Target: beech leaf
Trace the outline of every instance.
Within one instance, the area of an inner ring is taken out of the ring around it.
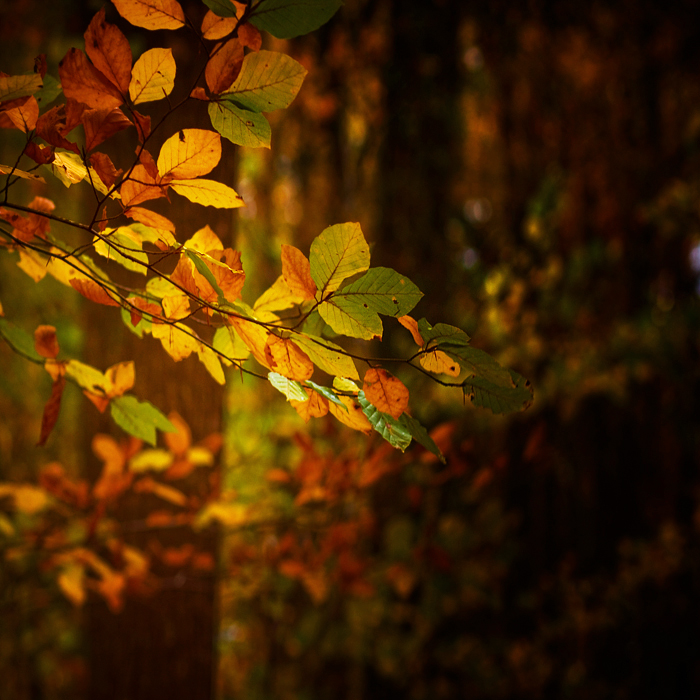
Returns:
[[[382,411],[375,405],[368,400],[363,391],[358,394],[358,402],[362,408],[364,414],[373,428],[388,442],[394,447],[399,449],[403,452],[410,444],[412,439],[412,435],[409,429],[392,415]]]
[[[271,385],[286,396],[288,400],[292,400],[302,402],[308,401],[308,396],[302,385],[297,381],[288,378],[278,373],[272,371],[268,373],[268,379]]]
[[[310,252],[310,263],[311,275],[322,296],[337,289],[346,278],[368,269],[370,264],[370,256],[369,247],[362,233],[359,223],[346,223],[331,226],[327,228],[312,242]]]
[[[163,144],[157,162],[158,171],[161,177],[170,176],[174,179],[185,180],[199,177],[208,173],[220,162],[222,152],[220,135],[213,131],[198,129],[183,129],[172,136]]]
[[[122,17],[134,25],[150,30],[168,29],[175,30],[185,25],[185,16],[181,6],[176,0],[113,0],[114,5]]]
[[[385,370],[372,368],[366,372],[363,382],[363,389],[366,399],[374,405],[382,413],[388,414],[393,418],[398,420],[408,406],[409,396],[408,390],[402,382]]]
[[[257,27],[268,32],[279,39],[287,39],[309,33],[326,23],[342,5],[341,0],[266,0],[255,5],[250,21]]]
[[[78,49],[72,47],[59,64],[59,75],[65,96],[70,99],[94,109],[113,109],[122,104],[123,99],[117,88],[90,63],[84,53]]]
[[[42,419],[40,438],[36,446],[43,446],[46,442],[54,427],[58,419],[62,395],[65,385],[65,378],[59,375],[53,383],[51,395],[44,408]]]
[[[47,325],[39,325],[34,332],[34,341],[36,352],[42,357],[50,359],[56,358],[59,352],[59,345],[57,340],[55,327]]]
[[[236,17],[237,14],[235,6],[228,0],[203,0],[204,4],[214,13],[220,17]]]
[[[40,75],[32,73],[31,74],[14,76],[0,76],[0,102],[5,102],[34,94],[42,87],[42,79]]]
[[[496,384],[481,376],[472,377],[463,383],[463,389],[465,396],[471,400],[474,405],[489,409],[495,414],[499,414],[525,410],[532,404],[533,392],[529,382],[514,371],[509,371],[510,385],[506,386]]]
[[[156,429],[165,432],[174,432],[176,428],[165,415],[148,401],[140,401],[131,395],[126,395],[117,398],[110,402],[110,412],[115,422],[130,435],[142,439],[152,445],[156,444]]]
[[[216,51],[207,64],[205,70],[205,80],[211,93],[217,95],[225,91],[239,75],[244,56],[243,47],[238,38],[234,37],[221,46],[217,47]]]
[[[271,142],[271,129],[269,123],[264,115],[248,110],[242,109],[228,99],[209,103],[208,111],[212,125],[220,134],[235,144],[255,148],[263,147],[270,148]]]
[[[85,34],[86,53],[94,65],[124,96],[128,92],[132,65],[132,57],[131,50],[128,40],[118,27],[105,21],[105,10],[103,6],[91,21]]]
[[[310,262],[302,252],[294,246],[283,244],[281,252],[282,270],[284,279],[292,293],[306,300],[310,300],[314,299],[317,289],[311,274]]]
[[[359,379],[359,375],[353,360],[345,353],[341,347],[323,338],[313,335],[300,333],[294,335],[294,342],[304,350],[314,364],[318,366],[321,370],[333,376],[346,377],[352,379]]]
[[[221,208],[234,208],[245,206],[243,199],[231,188],[219,182],[202,178],[193,180],[174,180],[169,184],[175,192],[200,205]]]
[[[176,74],[176,66],[171,49],[155,48],[147,51],[140,56],[133,68],[131,79],[128,90],[131,100],[136,104],[160,100],[170,94],[173,88]]]

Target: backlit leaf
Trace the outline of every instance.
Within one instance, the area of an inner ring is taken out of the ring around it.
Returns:
[[[211,206],[219,208],[237,208],[245,205],[243,198],[231,188],[219,182],[200,178],[195,180],[173,180],[170,184],[173,190],[193,202],[205,206]]]
[[[81,120],[85,130],[85,147],[88,152],[92,150],[118,132],[134,125],[132,123],[119,108],[115,109],[91,109],[84,112]]]
[[[345,353],[341,347],[323,338],[306,334],[296,334],[294,338],[295,343],[304,350],[314,364],[327,373],[333,376],[346,377],[353,379],[360,379],[357,369],[352,359]]]
[[[445,374],[449,376],[455,377],[459,376],[461,369],[459,363],[450,358],[445,352],[436,349],[432,349],[419,357],[419,362],[423,368],[431,372],[439,374]]]
[[[236,78],[240,72],[244,56],[243,47],[236,36],[228,41],[215,52],[208,62],[205,69],[205,79],[210,92],[216,95],[226,91]]]
[[[198,129],[182,129],[167,140],[161,149],[157,162],[158,173],[162,176],[170,175],[175,179],[187,179],[196,178],[208,173],[219,163],[222,151],[220,135],[213,131]]]
[[[262,114],[240,108],[228,99],[209,103],[208,110],[212,125],[220,134],[235,144],[255,148],[263,147],[270,148],[271,140],[271,129],[268,121]]]
[[[39,106],[35,98],[31,96],[15,107],[4,111],[1,114],[6,117],[19,129],[25,133],[35,129],[39,115]]]
[[[28,75],[8,76],[0,76],[0,102],[4,102],[16,99],[36,93],[42,86],[42,79],[40,75],[32,73]]]
[[[147,401],[142,402],[129,394],[115,399],[110,403],[110,410],[112,417],[118,425],[128,433],[155,446],[157,429],[167,433],[176,429],[165,415]]]
[[[283,338],[270,334],[267,341],[265,350],[269,366],[277,373],[294,380],[304,381],[312,376],[314,367],[310,359],[290,338]]]
[[[123,182],[120,188],[120,193],[122,202],[125,207],[131,207],[149,200],[161,198],[165,196],[165,187],[157,183],[156,179],[149,173],[145,166],[139,164],[134,167],[129,178]]]
[[[324,416],[329,412],[328,403],[328,399],[319,393],[311,389],[305,389],[309,400],[303,401],[298,401],[290,398],[290,403],[304,421],[307,422],[310,418],[315,417],[319,418]]]
[[[339,396],[330,388],[318,385],[310,380],[307,380],[304,384],[327,399],[330,402],[335,404],[345,410],[347,410],[346,404],[341,401]]]
[[[59,74],[64,93],[66,97],[95,109],[113,109],[119,106],[124,101],[118,89],[103,76],[88,60],[83,52],[75,48],[71,48],[59,65]]]
[[[174,458],[172,453],[163,449],[143,449],[129,461],[128,467],[131,472],[138,473],[149,471],[164,471],[172,465]],[[166,434],[171,436],[171,433]]]
[[[261,51],[246,54],[239,75],[223,95],[238,106],[254,112],[268,112],[288,107],[298,92],[307,72],[300,64],[286,54],[268,51]]]
[[[448,355],[459,362],[462,368],[471,374],[484,379],[487,383],[502,387],[509,388],[513,387],[511,375],[508,370],[503,367],[492,357],[483,351],[468,345],[442,345],[438,346]]]
[[[395,419],[399,418],[408,406],[409,396],[408,390],[402,382],[385,370],[371,368],[366,372],[363,382],[363,389],[366,399],[370,402],[380,411],[389,415]]]
[[[171,49],[155,48],[147,51],[139,57],[133,68],[129,89],[129,95],[134,104],[138,104],[160,100],[170,94],[174,86],[176,71],[176,66]]]
[[[176,0],[113,0],[114,4],[121,16],[132,24],[149,30],[170,29],[177,29],[185,25],[185,18],[182,8]]]
[[[111,398],[120,396],[133,387],[135,380],[135,368],[133,360],[124,362],[117,363],[106,370],[105,374],[107,391],[107,395]]]
[[[285,395],[288,400],[292,400],[300,402],[308,401],[308,395],[302,386],[298,381],[292,380],[273,371],[268,373],[268,378],[273,387]]]
[[[292,293],[284,278],[280,275],[271,287],[266,290],[256,301],[253,308],[258,312],[275,312],[288,309],[303,302],[302,298]]]
[[[107,290],[92,280],[88,279],[80,279],[74,278],[70,280],[70,285],[84,297],[96,303],[109,306],[120,306],[119,302],[113,298]]]
[[[369,247],[362,233],[359,223],[346,223],[329,226],[312,242],[310,250],[310,263],[311,275],[318,289],[324,297],[329,292],[335,291],[346,278],[369,269],[370,255]]]
[[[418,330],[423,339],[423,343],[427,346],[447,344],[453,345],[464,346],[468,345],[469,341],[469,337],[463,330],[451,325],[440,323],[436,324],[434,327],[429,324],[426,319],[422,319],[417,323]]]
[[[209,347],[201,343],[197,352],[200,360],[209,373],[216,382],[221,385],[225,385],[225,377],[219,356]]]
[[[10,496],[13,500],[15,508],[19,511],[28,515],[32,515],[44,509],[51,503],[51,499],[48,493],[44,489],[27,484],[22,484],[0,483],[0,498]]]
[[[118,27],[105,21],[105,9],[101,8],[91,21],[85,34],[85,44],[87,54],[96,68],[125,95],[128,90],[132,64],[132,55],[128,40]]]
[[[237,334],[231,326],[224,326],[216,330],[212,344],[214,348],[232,361],[244,361],[250,354],[250,349]]]
[[[267,31],[274,36],[281,39],[291,38],[312,32],[327,22],[342,5],[341,0],[265,0],[256,5],[250,20],[259,29]]]
[[[292,293],[306,300],[314,299],[317,290],[316,285],[311,275],[310,262],[302,252],[294,246],[283,244],[281,252],[282,269],[284,279]]]
[[[42,417],[41,431],[37,446],[44,446],[56,423],[60,412],[61,399],[65,385],[65,380],[63,376],[58,376],[53,383],[50,397],[45,405]]]
[[[204,4],[213,12],[220,17],[236,17],[236,9],[229,0],[203,0]]]
[[[159,323],[153,325],[152,330],[153,337],[159,339],[163,347],[166,351],[176,362],[186,358],[194,352],[198,352],[201,344],[197,338],[193,337],[192,332],[187,326],[178,323],[172,324],[168,324]]]
[[[222,17],[209,10],[203,19],[201,27],[203,37],[208,40],[216,40],[224,38],[233,32],[238,24],[238,20],[234,17]]]
[[[367,399],[363,392],[360,392],[357,399],[365,415],[374,429],[388,442],[394,447],[404,451],[411,444],[412,436],[408,428],[395,418],[387,413],[383,412]]]
[[[57,340],[55,327],[47,325],[39,325],[34,332],[34,341],[36,352],[44,358],[56,358],[59,352],[59,345]]]
[[[124,226],[117,229],[107,229],[94,239],[93,245],[95,252],[120,264],[126,269],[145,275],[148,271],[148,255],[141,248],[141,242],[136,234],[130,227]]]
[[[402,316],[397,318],[397,319],[401,325],[408,329],[411,334],[414,341],[418,346],[422,347],[424,343],[422,336],[420,334],[417,321],[410,316]]]

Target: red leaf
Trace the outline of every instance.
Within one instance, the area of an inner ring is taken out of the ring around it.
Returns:
[[[71,48],[59,65],[59,75],[66,98],[73,99],[95,109],[115,108],[122,104],[123,100],[119,92],[88,60],[83,52],[75,48]]]
[[[89,279],[82,279],[72,278],[70,281],[71,286],[83,296],[97,303],[110,306],[121,306],[118,302],[110,296],[106,290],[94,281]]]
[[[86,139],[85,147],[87,151],[91,151],[104,141],[125,128],[132,126],[132,122],[126,117],[120,109],[90,109],[83,113],[82,121],[84,126]]]
[[[56,358],[59,352],[59,345],[57,340],[55,327],[46,325],[39,325],[34,332],[34,337],[35,349],[40,356],[52,359]]]
[[[39,164],[47,164],[53,162],[55,157],[53,148],[46,146],[41,146],[32,141],[25,146],[24,154]]]
[[[103,7],[94,17],[85,33],[85,40],[86,52],[96,68],[116,87],[122,95],[127,94],[131,77],[132,57],[130,46],[128,40],[118,27],[105,21],[105,11]]]
[[[143,144],[150,134],[151,130],[151,120],[150,116],[145,116],[132,109],[132,113],[140,142]]]
[[[67,140],[64,136],[68,133],[66,117],[66,105],[61,105],[52,108],[38,118],[36,129],[37,135],[48,143],[52,145],[68,149],[79,155],[80,151],[77,145]]]
[[[111,187],[122,173],[122,170],[117,170],[108,155],[100,152],[95,152],[89,156],[90,163],[95,170],[102,181],[107,187]]]
[[[238,37],[242,46],[250,48],[253,51],[259,51],[262,45],[262,37],[259,30],[254,26],[248,23],[238,27]]]
[[[43,80],[47,72],[47,67],[46,54],[41,54],[34,59],[34,72],[39,74]]]
[[[232,38],[224,44],[215,48],[215,53],[206,65],[205,74],[206,83],[211,93],[220,94],[226,91],[237,78],[241,68],[244,56],[242,43],[236,38]]]
[[[65,381],[64,377],[60,376],[53,383],[51,395],[45,406],[42,419],[41,434],[37,446],[43,446],[51,433],[57,421],[60,411],[60,406],[63,390],[65,386]]]

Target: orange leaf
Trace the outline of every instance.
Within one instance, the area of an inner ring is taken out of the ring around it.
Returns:
[[[112,437],[102,434],[97,434],[93,437],[92,444],[93,453],[104,463],[100,477],[93,487],[93,496],[99,500],[111,499],[117,496],[129,486],[133,477],[132,473],[124,470],[126,459],[124,452]]]
[[[100,179],[107,187],[111,187],[122,173],[122,170],[117,170],[108,155],[100,152],[95,152],[89,156],[89,161]]]
[[[85,147],[87,151],[91,151],[104,141],[120,131],[129,127],[133,126],[132,122],[126,117],[120,109],[108,109],[93,109],[87,110],[83,113],[82,120],[85,131]]]
[[[160,498],[176,505],[183,506],[187,503],[187,499],[184,493],[173,487],[157,482],[150,477],[146,477],[136,482],[133,486],[134,492],[139,493],[141,492],[150,493]]]
[[[32,96],[19,100],[17,105],[8,109],[3,110],[2,115],[9,119],[13,125],[25,133],[35,128],[39,117],[39,106],[37,100]]]
[[[128,40],[118,27],[105,21],[105,11],[103,7],[91,21],[85,34],[85,40],[86,52],[94,65],[123,95],[127,93],[131,74],[132,56]]]
[[[444,352],[440,350],[434,349],[420,356],[419,361],[421,365],[427,370],[434,373],[440,373],[455,377],[459,376],[461,369],[460,365],[451,358]]]
[[[83,279],[71,278],[69,281],[71,286],[83,296],[96,303],[111,306],[121,306],[118,302],[110,296],[106,290],[94,281],[89,279]]]
[[[402,316],[397,319],[401,325],[408,329],[412,336],[414,341],[417,345],[422,347],[424,342],[422,337],[419,332],[418,328],[418,324],[416,320],[409,316]]]
[[[57,340],[55,327],[46,325],[39,325],[34,333],[34,337],[35,349],[40,356],[47,358],[55,358],[59,352],[59,345]]]
[[[372,368],[364,376],[363,390],[367,399],[380,411],[388,414],[398,420],[408,406],[409,394],[408,390],[403,383],[385,370]]]
[[[168,219],[162,215],[140,207],[131,207],[124,212],[124,215],[149,227],[175,232],[175,225]]]
[[[270,334],[265,347],[265,353],[270,367],[279,374],[293,380],[304,381],[308,379],[313,375],[314,367],[308,356],[290,339]]]
[[[266,345],[269,334],[270,335],[269,331],[260,325],[242,318],[231,318],[232,324],[241,339],[251,351],[256,360],[265,367],[272,369],[266,356]]]
[[[191,315],[190,306],[190,301],[188,296],[182,294],[175,296],[167,296],[162,299],[162,306],[165,317],[171,320],[179,320]]]
[[[113,0],[114,4],[121,16],[132,24],[149,30],[170,29],[177,29],[185,25],[185,16],[182,8],[176,0]]]
[[[109,398],[115,398],[120,396],[133,387],[135,380],[135,370],[133,360],[116,364],[107,369],[105,373],[108,387],[107,394]]]
[[[122,104],[123,100],[119,92],[88,60],[83,52],[75,48],[71,48],[59,65],[59,74],[64,93],[67,97],[95,109],[113,109]]]
[[[65,377],[59,376],[53,383],[51,395],[45,406],[42,418],[41,434],[37,446],[43,446],[51,433],[57,421],[60,411],[60,406],[62,395],[65,385]]]
[[[74,143],[66,139],[66,136],[70,130],[67,120],[65,104],[51,108],[38,118],[36,126],[36,134],[48,143],[71,151],[79,155],[80,151],[79,147]]]
[[[304,402],[292,400],[289,402],[306,423],[312,417],[323,417],[329,412],[329,403],[327,399],[319,394],[315,391],[309,389],[305,389],[310,398]]]
[[[234,37],[222,45],[217,45],[214,50],[215,52],[206,65],[205,74],[206,83],[211,93],[220,94],[226,91],[237,78],[241,68],[244,56],[243,47],[239,39]]]
[[[302,252],[294,246],[283,244],[281,253],[282,265],[282,271],[284,279],[291,291],[296,295],[308,300],[314,299],[317,290],[316,285],[311,275],[310,262]]]
[[[25,147],[24,152],[27,156],[39,164],[47,164],[53,162],[55,156],[53,148],[38,145],[34,141],[30,141]]]
[[[262,45],[262,37],[259,30],[254,26],[248,23],[246,23],[238,28],[238,37],[242,46],[250,48],[253,51],[259,51]]]
[[[164,440],[169,450],[175,455],[185,454],[191,445],[191,432],[189,427],[182,417],[176,412],[171,412],[168,416],[168,418],[178,431],[172,432],[164,433]]]
[[[347,411],[333,402],[328,402],[329,412],[341,422],[352,429],[367,433],[371,433],[373,428],[369,421],[363,412],[359,404],[350,397],[344,396],[338,396],[339,400],[347,407]]]
[[[208,173],[219,163],[222,152],[220,135],[214,131],[199,129],[182,129],[168,139],[161,148],[157,163],[158,172],[162,176],[170,176],[175,179],[190,179],[199,177]]]
[[[123,182],[120,188],[120,193],[122,200],[122,204],[126,207],[130,207],[152,199],[157,199],[165,196],[165,186],[158,184],[156,180],[148,171],[144,165],[139,164],[134,167],[131,174],[128,179]]]
[[[230,34],[236,27],[239,20],[235,17],[221,18],[209,10],[206,14],[202,22],[201,29],[204,39],[215,40],[220,39]]]
[[[134,123],[136,127],[140,143],[144,143],[149,136],[151,131],[151,120],[150,116],[146,116],[141,114],[135,110],[132,110],[132,114],[134,118]]]

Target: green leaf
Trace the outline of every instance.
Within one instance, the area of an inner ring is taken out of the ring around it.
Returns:
[[[425,427],[414,418],[405,413],[403,413],[399,421],[410,433],[415,440],[431,453],[437,456],[442,463],[446,463],[445,457],[428,433]]]
[[[294,343],[304,350],[314,364],[330,375],[346,377],[358,380],[360,378],[352,358],[346,355],[341,347],[320,337],[306,334],[294,334],[293,339]]]
[[[512,380],[508,370],[503,367],[492,357],[482,350],[466,345],[456,345],[440,344],[440,348],[451,357],[459,362],[460,366],[471,375],[482,378],[492,385],[508,388],[512,386]]]
[[[275,388],[286,396],[288,400],[293,400],[303,402],[308,400],[308,396],[301,383],[295,380],[291,380],[275,372],[268,372],[268,378],[270,383]]]
[[[510,386],[497,385],[482,377],[472,377],[463,383],[463,389],[465,396],[471,400],[474,405],[489,409],[495,414],[500,414],[521,411],[527,409],[531,404],[533,397],[533,392],[529,381],[525,379],[514,371],[510,371],[511,382]]]
[[[312,242],[310,250],[310,265],[312,278],[321,292],[322,297],[329,292],[337,290],[345,279],[353,275],[368,270],[370,263],[370,254],[369,247],[362,233],[359,223],[344,223],[328,227]]]
[[[420,334],[423,339],[425,346],[429,345],[434,346],[443,344],[462,345],[468,345],[469,341],[469,337],[463,330],[447,324],[439,323],[433,327],[428,323],[426,319],[421,319],[418,323],[418,329]]]
[[[34,361],[43,363],[44,359],[35,350],[33,336],[22,329],[12,324],[4,318],[0,318],[0,334],[8,344],[12,347],[14,351]]]
[[[38,91],[42,86],[43,81],[40,75],[32,73],[31,74],[23,75],[0,77],[0,102],[8,101],[31,95]]]
[[[312,389],[330,401],[342,407],[347,413],[348,409],[347,404],[344,404],[332,390],[328,388],[317,384],[310,380],[306,380],[305,385]]]
[[[261,50],[262,51],[248,53],[243,61],[240,73],[232,85],[221,96],[233,102],[241,108],[255,112],[268,112],[288,107],[298,93],[307,72],[301,65],[289,56],[283,53]]]
[[[110,401],[110,410],[112,417],[117,424],[128,433],[147,442],[154,446],[156,442],[156,430],[158,429],[164,432],[177,432],[176,428],[160,410],[147,401],[142,402],[131,395],[124,395]]]
[[[225,295],[219,286],[212,272],[202,259],[199,254],[192,250],[184,248],[185,253],[195,266],[198,272],[204,276],[217,294],[220,299],[224,299]]]
[[[227,0],[203,0],[204,4],[215,14],[220,17],[236,17],[237,13],[236,8]]]
[[[76,360],[70,360],[65,366],[67,376],[77,383],[80,387],[92,393],[99,395],[104,395],[106,379],[104,373],[93,367]]]
[[[341,0],[262,0],[254,7],[250,22],[260,29],[268,32],[277,38],[286,39],[309,33],[317,29],[328,21],[342,5]]]
[[[381,412],[372,404],[367,400],[363,391],[358,392],[358,400],[363,412],[375,430],[387,441],[394,447],[399,449],[403,452],[410,444],[412,439],[412,435],[409,429],[398,420],[394,419],[391,415]]]
[[[248,110],[242,109],[229,100],[224,100],[215,102],[210,102],[208,110],[212,126],[223,136],[235,144],[255,148],[263,147],[270,148],[271,142],[271,130],[268,122],[264,115]]]
[[[339,290],[319,305],[318,311],[324,320],[339,334],[365,339],[382,338],[383,326],[379,314],[394,316],[404,316],[415,306],[422,296],[420,290],[407,278],[388,268],[379,267],[369,270],[365,275]]]
[[[49,74],[46,74],[43,79],[43,86],[34,95],[41,109],[47,106],[62,94],[62,87],[58,80]]]

